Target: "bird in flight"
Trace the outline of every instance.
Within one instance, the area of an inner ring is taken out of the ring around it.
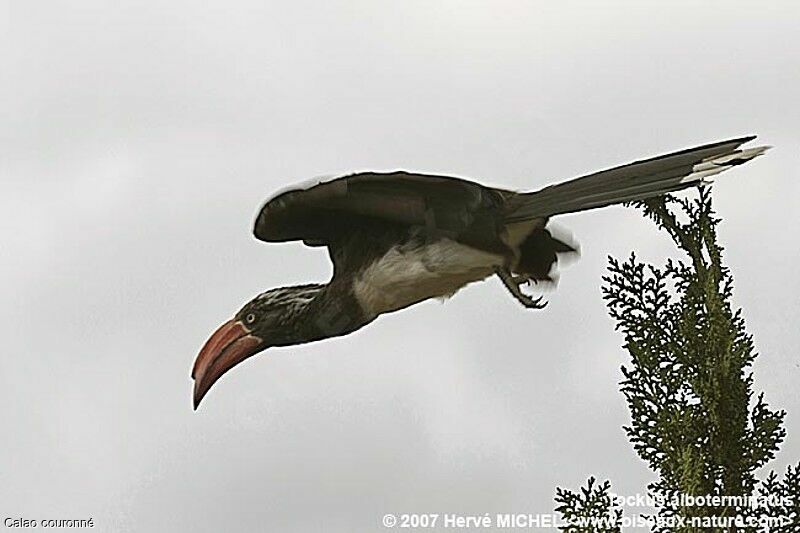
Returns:
[[[402,309],[431,298],[447,298],[466,285],[496,274],[515,299],[528,309],[542,309],[546,302],[532,297],[520,290],[523,285],[551,279],[551,271],[559,254],[574,252],[574,246],[553,236],[546,226],[552,216],[644,199],[707,183],[712,176],[763,154],[769,147],[740,148],[755,135],[696,147],[605,170],[546,187],[534,192],[518,192],[484,186],[464,179],[399,171],[386,173],[366,172],[342,177],[307,188],[286,191],[265,202],[253,227],[255,238],[268,242],[302,241],[309,246],[327,246],[334,270],[329,283],[279,287],[259,294],[210,336],[197,357],[193,369],[195,410],[212,385],[232,367],[269,347],[294,345],[348,334],[372,322],[377,316]]]

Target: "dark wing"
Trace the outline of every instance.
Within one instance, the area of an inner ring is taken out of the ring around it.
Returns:
[[[388,173],[360,173],[340,178],[305,189],[290,190],[277,195],[264,205],[255,222],[254,233],[257,239],[269,242],[301,240],[310,245],[330,245],[356,230],[362,233],[366,227],[405,227],[414,226],[448,235],[466,243],[478,243],[496,241],[502,217],[499,207],[503,202],[503,192],[485,187],[464,179],[442,176],[415,174],[399,171]]]

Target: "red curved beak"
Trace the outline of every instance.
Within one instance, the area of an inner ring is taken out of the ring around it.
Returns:
[[[250,330],[237,320],[230,320],[218,328],[207,341],[196,358],[191,376],[195,380],[193,398],[195,410],[212,385],[226,372],[249,357],[261,351],[263,340],[259,337],[250,334]]]

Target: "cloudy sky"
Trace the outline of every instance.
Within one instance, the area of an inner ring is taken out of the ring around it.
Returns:
[[[631,449],[621,428],[629,414],[617,386],[626,357],[600,296],[606,255],[625,256],[632,250],[656,262],[673,252],[669,242],[634,210],[617,207],[558,219],[583,244],[581,261],[566,267],[546,312],[524,311],[494,279],[466,289],[444,304],[432,301],[381,319],[352,336],[262,354],[237,368],[215,386],[197,413],[191,407],[190,365],[207,335],[252,296],[272,286],[327,279],[331,271],[325,250],[258,243],[249,232],[260,202],[293,181],[366,169],[403,169],[455,174],[510,188],[527,189],[651,155],[754,132],[775,150],[723,176],[714,189],[723,240],[736,281],[736,305],[741,305],[760,352],[754,381],[774,407],[787,409],[788,437],[773,469],[800,459],[800,400],[797,396],[798,303],[800,123],[800,10],[795,2],[233,2],[0,2],[0,320],[3,342],[0,375],[0,515],[34,518],[93,518],[100,530],[127,531],[378,531],[384,513],[549,513],[555,486],[577,487],[590,475],[611,479],[618,493],[635,493],[654,477]]]

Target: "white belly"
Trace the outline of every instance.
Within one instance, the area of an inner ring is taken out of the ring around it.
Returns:
[[[428,244],[407,244],[393,247],[381,258],[363,271],[356,279],[354,285],[355,295],[365,312],[373,316],[397,310],[427,299],[437,297],[448,297],[469,283],[482,280],[493,274],[495,267],[503,264],[503,256],[479,250],[448,239],[442,239]]]

